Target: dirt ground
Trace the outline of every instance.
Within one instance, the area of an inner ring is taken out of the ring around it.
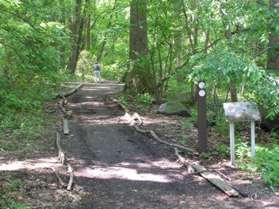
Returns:
[[[139,133],[132,127],[128,123],[123,116],[125,112],[111,99],[121,92],[123,86],[114,82],[105,81],[99,84],[86,84],[75,94],[69,98],[68,108],[73,111],[73,117],[70,121],[70,135],[62,137],[62,146],[69,161],[74,166],[74,184],[73,191],[69,191],[59,188],[56,178],[50,167],[59,170],[61,166],[57,163],[56,156],[51,154],[35,161],[10,161],[4,164],[4,160],[0,158],[0,173],[14,175],[29,181],[22,190],[22,200],[26,197],[26,190],[35,197],[28,196],[30,204],[33,200],[32,208],[84,209],[189,209],[212,208],[216,209],[259,208],[279,208],[279,198],[262,184],[260,180],[254,176],[226,166],[226,161],[210,165],[208,169],[215,169],[226,175],[231,181],[233,185],[249,197],[230,198],[198,175],[189,174],[186,168],[179,163],[171,147],[161,144],[149,137]],[[157,115],[144,116],[145,128],[154,129],[166,140],[175,141],[174,135],[179,129],[177,118]],[[195,138],[196,131],[192,131],[189,137]],[[12,169],[14,164],[23,169]],[[62,177],[65,181],[68,177],[62,173]]]

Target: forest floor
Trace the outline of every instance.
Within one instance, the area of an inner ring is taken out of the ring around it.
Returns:
[[[32,152],[19,159],[6,155],[0,156],[0,189],[4,189],[10,183],[15,189],[10,191],[16,193],[16,200],[24,202],[32,208],[83,209],[131,209],[135,208],[142,209],[190,209],[210,208],[214,209],[259,208],[279,208],[279,201],[278,196],[265,186],[257,175],[241,171],[227,166],[227,161],[201,161],[202,164],[206,164],[208,169],[215,170],[225,175],[235,187],[248,195],[248,197],[230,198],[197,174],[189,174],[186,168],[178,162],[172,147],[160,143],[147,136],[137,132],[123,116],[124,112],[114,99],[122,90],[123,86],[115,82],[106,81],[99,84],[85,84],[79,91],[69,98],[68,108],[73,111],[73,117],[70,121],[70,134],[62,137],[62,146],[70,163],[74,169],[74,185],[72,191],[68,191],[60,187],[54,174],[53,169],[59,170],[64,182],[69,178],[57,161],[57,152],[55,148],[55,128],[50,125],[47,140],[44,145],[49,148],[38,152]],[[143,115],[144,128],[154,130],[166,141],[179,143],[178,136],[181,131],[180,116],[163,116],[151,112]],[[195,143],[197,132],[193,126],[186,134],[189,142]],[[198,158],[190,158],[191,162],[198,161]]]

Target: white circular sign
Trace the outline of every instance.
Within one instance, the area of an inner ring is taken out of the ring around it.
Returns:
[[[203,90],[200,90],[199,92],[199,96],[204,97],[206,94],[207,93]]]
[[[198,86],[199,86],[200,89],[204,89],[205,87],[205,83],[203,82],[199,82]]]

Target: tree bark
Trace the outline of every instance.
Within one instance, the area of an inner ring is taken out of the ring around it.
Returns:
[[[276,29],[274,28],[276,25],[275,20],[273,21],[272,22],[270,27],[269,42],[268,58],[267,63],[267,69],[279,70],[279,38],[277,33],[276,35]],[[274,14],[277,18],[278,17],[279,9],[279,0],[270,0],[270,9]],[[275,17],[274,19],[276,19]]]
[[[141,92],[151,91],[150,79],[151,81],[150,75],[152,77],[149,71],[149,67],[147,59],[148,51],[147,23],[147,0],[131,0],[130,5],[130,43],[129,54],[130,62],[129,71],[126,82],[129,89],[132,89],[137,92]]]
[[[80,50],[81,38],[83,27],[83,20],[81,16],[82,5],[83,1],[81,0],[76,0],[75,11],[75,13],[72,28],[71,26],[72,36],[72,50],[69,61],[68,68],[69,69],[71,73],[75,73],[76,68]]]

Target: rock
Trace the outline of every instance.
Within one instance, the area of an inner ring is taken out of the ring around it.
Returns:
[[[169,115],[179,115],[185,117],[189,117],[190,115],[187,110],[185,106],[182,103],[178,102],[167,102],[162,104],[161,104],[157,112],[162,114]]]

